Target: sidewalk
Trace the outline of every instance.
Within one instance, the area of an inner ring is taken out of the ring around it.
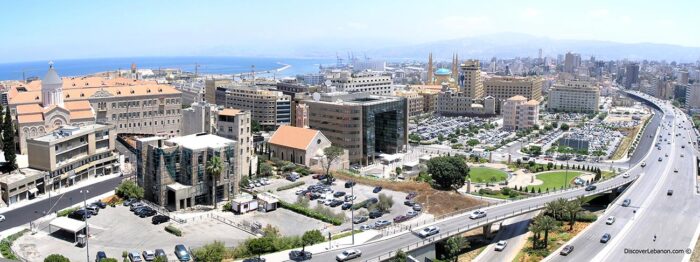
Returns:
[[[333,252],[341,252],[339,251],[352,246],[352,236],[348,236],[343,238],[332,240],[329,249],[329,243],[328,241],[311,246],[307,246],[305,250],[310,252],[315,255],[320,253],[324,253],[328,251]],[[369,230],[355,234],[355,245],[359,245],[368,242],[381,233],[376,230]],[[266,261],[285,261],[289,260],[289,252],[293,250],[301,250],[301,248],[294,248],[296,249],[280,251],[275,253],[264,255],[261,257],[266,259]]]
[[[51,196],[54,197],[74,190],[78,190],[84,187],[117,177],[120,175],[118,174],[114,174],[110,175],[105,175],[95,178],[91,178],[79,182],[70,187],[66,187],[51,191]],[[24,200],[5,207],[0,208],[0,213],[3,213],[19,208],[36,203],[45,199],[48,199],[49,193],[45,193],[38,196],[33,199],[29,200]]]

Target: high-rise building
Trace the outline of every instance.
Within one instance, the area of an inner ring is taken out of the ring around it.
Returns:
[[[695,83],[693,84],[688,86],[686,90],[686,108],[691,109],[700,109],[700,83]]]
[[[295,110],[296,110],[295,117],[294,126],[302,128],[308,128],[309,126],[308,105],[300,103],[296,105]]]
[[[574,74],[576,69],[581,65],[581,60],[580,55],[575,53],[567,52],[565,56],[564,65],[564,72],[572,74]]]
[[[688,71],[684,71],[686,70],[678,72],[678,81],[680,84],[687,85],[689,82],[689,75]]]
[[[378,95],[391,95],[393,92],[393,82],[390,74],[375,72],[367,72],[352,73],[345,71],[341,71],[339,72],[332,72],[326,76],[326,79],[331,80],[332,86],[336,87],[336,91],[348,92],[352,93],[356,92],[360,92]]]
[[[503,128],[507,130],[515,130],[531,128],[538,124],[539,120],[539,106],[540,102],[536,100],[527,100],[527,98],[518,95],[507,99],[502,106]]]
[[[640,68],[638,63],[630,63],[625,66],[625,68],[624,87],[629,88],[627,89],[631,88],[635,84],[639,84],[639,70]]]
[[[432,51],[429,55],[427,67],[427,71],[426,84],[428,85],[432,85],[433,83],[433,66]]]
[[[287,125],[291,123],[291,97],[279,91],[265,89],[264,87],[253,86],[242,83],[234,83],[232,84],[221,84],[216,87],[215,98],[216,104],[228,108],[232,108],[251,112],[252,119],[258,122],[263,129],[272,130],[281,125]]]
[[[466,60],[460,67],[460,73],[458,83],[460,90],[464,95],[473,99],[480,99],[484,97],[485,91],[484,93],[483,82],[481,76],[480,64],[479,60]]]
[[[516,96],[522,96],[529,100],[542,101],[542,93],[543,79],[538,77],[504,77],[496,76],[494,77],[486,78],[483,83],[486,95],[496,98],[496,113],[500,112],[502,103],[504,103],[506,99]]]
[[[337,92],[321,94],[317,99],[305,101],[309,108],[309,127],[321,131],[333,144],[348,150],[350,163],[366,164],[374,163],[376,157],[383,153],[391,154],[404,152],[408,140],[408,108],[406,99],[399,97],[371,95],[367,93],[358,93]]]
[[[599,103],[600,94],[600,90],[586,81],[572,80],[568,80],[563,83],[555,84],[550,88],[547,109],[556,112],[597,112]]]
[[[395,92],[395,96],[404,97],[407,101],[408,105],[409,117],[413,117],[418,116],[424,113],[424,97],[416,92],[414,91],[407,91],[399,90]]]

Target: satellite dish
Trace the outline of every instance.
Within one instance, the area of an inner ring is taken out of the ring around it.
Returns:
[[[314,101],[320,101],[321,96],[320,93],[316,92],[314,92],[312,96],[313,96]]]
[[[325,86],[331,86],[332,82],[329,80],[327,80],[324,82]]]

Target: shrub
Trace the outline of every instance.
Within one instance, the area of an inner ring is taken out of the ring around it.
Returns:
[[[297,187],[305,184],[305,182],[303,181],[298,181],[287,185],[281,186],[276,189],[277,192],[282,191]]]
[[[71,261],[67,258],[59,254],[51,254],[44,259],[44,262],[69,262]]]
[[[488,188],[483,188],[485,189],[479,189],[478,193],[481,195],[486,194],[490,195],[494,194],[493,190]]]
[[[232,211],[232,204],[229,202],[228,202],[224,204],[223,207],[223,211]]]
[[[142,199],[144,195],[144,189],[140,187],[134,182],[130,180],[128,180],[123,182],[115,189],[115,193],[120,197],[125,198],[129,198]]]
[[[295,204],[291,204],[284,201],[279,201],[279,206],[294,212],[316,219],[338,226],[342,224],[343,220],[342,218],[329,216],[328,214],[324,214],[325,209],[333,211],[329,209],[318,205],[316,209],[311,209]]]
[[[170,233],[179,237],[182,236],[182,231],[174,226],[170,225],[166,226],[165,227],[165,231]]]
[[[75,207],[73,208],[69,208],[61,210],[57,213],[58,218],[59,217],[62,217],[67,216],[73,212],[79,209],[79,207]]]

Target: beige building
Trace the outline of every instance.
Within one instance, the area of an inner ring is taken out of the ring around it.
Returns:
[[[220,84],[215,89],[215,100],[217,105],[241,110],[251,111],[252,119],[259,123],[264,129],[273,130],[278,126],[283,125],[289,125],[291,122],[291,96],[286,95],[279,91],[269,90],[262,87],[252,86],[246,83]],[[209,88],[212,84],[208,82],[207,92],[211,93]]]
[[[549,97],[547,107],[548,110],[558,112],[597,112],[598,110],[600,94],[600,90],[586,81],[572,80],[568,80],[563,83],[554,84],[549,93]]]
[[[393,91],[393,82],[390,74],[386,74],[379,72],[365,72],[351,73],[347,71],[335,71],[325,75],[326,79],[331,81],[332,86],[336,87],[336,91],[342,91],[351,93],[356,92],[361,92],[376,95],[392,95]]]
[[[484,97],[485,93],[481,73],[479,60],[467,60],[462,64],[460,66],[460,74],[458,78],[458,83],[460,90],[464,95],[473,99],[480,99]]]
[[[425,109],[424,104],[425,100],[424,96],[414,91],[397,90],[395,93],[396,96],[402,97],[406,99],[408,104],[409,117],[413,117],[421,115],[426,112],[423,110]]]
[[[516,130],[532,128],[539,123],[539,101],[533,99],[528,101],[528,99],[522,96],[513,96],[505,101],[502,108],[503,124],[503,128],[507,130]]]
[[[19,151],[23,154],[27,153],[26,143],[28,139],[44,135],[64,125],[82,126],[97,123],[113,124],[117,133],[140,134],[155,134],[165,136],[178,136],[181,128],[181,93],[171,86],[157,84],[153,82],[121,78],[109,79],[97,77],[61,78],[51,65],[43,80],[14,86],[9,90],[10,109],[15,119],[18,135]]]
[[[29,168],[48,172],[47,188],[54,189],[70,186],[80,181],[93,177],[111,174],[119,172],[119,166],[118,155],[115,150],[116,131],[113,125],[92,124],[79,127],[63,126],[44,135],[27,140],[27,153],[29,157]]]
[[[686,108],[691,109],[696,109],[700,108],[700,83],[695,83],[693,84],[688,86],[686,90]]]
[[[293,163],[319,169],[323,169],[325,158],[323,150],[331,146],[331,142],[318,130],[288,126],[281,126],[275,132],[268,141],[268,147],[271,157],[292,162]],[[344,149],[344,154],[331,166],[331,170],[344,169],[349,168],[348,151]]]
[[[485,94],[495,98],[497,102],[496,105],[496,112],[501,112],[501,105],[508,99],[514,96],[522,96],[529,100],[542,101],[542,90],[543,82],[542,78],[536,77],[509,77],[495,76],[484,79]]]
[[[23,200],[32,199],[37,196],[45,193],[47,188],[45,186],[44,179],[46,179],[46,172],[29,168],[21,168],[10,173],[0,176],[0,195],[4,204],[6,204],[1,206],[10,206]]]
[[[304,128],[308,128],[309,126],[308,106],[305,104],[300,103],[295,106],[295,121],[294,126]]]

